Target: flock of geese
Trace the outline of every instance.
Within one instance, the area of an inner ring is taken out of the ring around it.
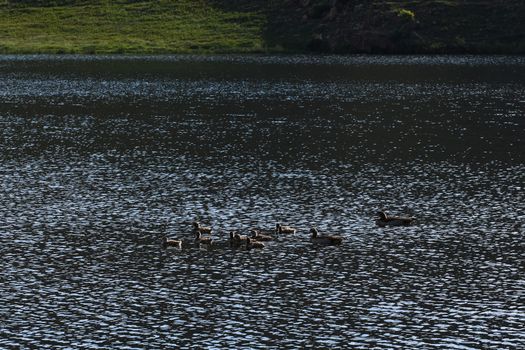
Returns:
[[[286,226],[277,223],[274,230],[251,229],[248,236],[240,234],[236,231],[229,232],[229,238],[231,246],[242,247],[249,249],[256,248],[260,249],[266,247],[263,242],[274,240],[274,235],[282,234],[287,235],[294,235],[297,231],[296,227]],[[394,226],[407,226],[412,224],[415,218],[407,216],[389,216],[383,210],[377,213],[376,223],[379,227]],[[200,244],[211,245],[214,241],[212,237],[203,235],[210,235],[213,231],[211,227],[203,226],[195,220],[192,224],[193,228],[193,233],[195,237],[195,242]],[[335,235],[320,235],[316,227],[310,229],[310,239],[312,243],[324,245],[338,245],[342,243],[343,237]],[[171,247],[182,248],[182,240],[178,239],[172,239],[165,236],[162,242],[165,247]]]

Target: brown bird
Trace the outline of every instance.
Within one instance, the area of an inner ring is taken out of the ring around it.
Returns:
[[[270,241],[274,238],[268,235],[264,235],[260,234],[257,230],[252,230],[250,231],[251,235],[251,239],[253,240],[260,241]]]
[[[328,245],[337,245],[342,243],[342,237],[338,236],[329,235],[321,236],[318,235],[318,231],[315,227],[310,230],[311,236],[311,241],[314,243]]]
[[[392,226],[407,226],[412,224],[414,219],[416,219],[414,217],[402,216],[388,216],[385,212],[381,211],[377,213],[378,219],[377,218],[376,223],[379,227]]]
[[[267,229],[255,227],[254,227],[250,230],[255,230],[260,234],[267,235],[271,235],[277,233],[277,229]]]
[[[276,233],[283,234],[295,234],[297,230],[295,228],[288,226],[284,226],[279,223],[276,223],[276,227],[275,229]]]
[[[202,235],[200,231],[197,231],[195,241],[201,244],[212,244],[213,239],[210,237],[202,237]]]
[[[246,247],[247,249],[256,248],[264,248],[265,246],[265,244],[261,242],[252,240],[248,237],[246,241]]]
[[[168,247],[168,246],[172,247],[181,248],[182,246],[182,240],[169,239],[165,236],[162,241],[164,247]]]
[[[211,227],[201,226],[199,222],[195,221],[192,223],[194,232],[200,232],[206,234],[210,234],[212,233],[212,229]]]
[[[233,231],[231,231],[230,234],[230,243],[237,246],[242,244],[246,243],[247,237],[248,236],[243,235],[239,235],[239,234]]]

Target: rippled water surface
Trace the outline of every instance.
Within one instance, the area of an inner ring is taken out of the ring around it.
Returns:
[[[0,348],[104,349],[173,348],[253,348],[512,349],[525,348],[525,59],[518,57],[282,57],[234,56],[96,57],[4,56],[0,58]],[[277,221],[298,226],[298,235],[278,238],[260,251],[231,248],[226,235],[230,229],[272,228]],[[376,228],[373,215],[380,209],[417,216],[414,227]],[[216,243],[211,248],[195,245],[189,224],[196,219],[213,226]],[[345,237],[340,247],[314,247],[307,238],[310,226]],[[164,249],[160,242],[164,235],[184,240],[182,249]]]

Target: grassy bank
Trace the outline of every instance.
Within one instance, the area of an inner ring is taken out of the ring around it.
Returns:
[[[468,0],[389,1],[347,0],[129,0],[13,0],[0,4],[0,53],[128,53],[133,54],[200,53],[316,52],[333,53],[477,53],[493,54],[525,53],[525,3],[521,0],[508,0],[503,2]]]
[[[39,2],[33,2],[28,5],[4,5],[0,7],[0,53],[176,53],[259,52],[269,49],[264,46],[262,34],[265,26],[265,17],[256,11],[248,12],[239,12],[221,9],[204,0],[162,0],[133,2],[127,1],[77,1],[67,5],[57,6],[36,6]]]

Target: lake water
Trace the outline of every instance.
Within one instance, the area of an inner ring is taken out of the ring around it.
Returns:
[[[434,349],[525,349],[525,57],[328,56],[324,57],[223,56],[109,57],[0,56],[0,348],[105,349],[173,348],[240,349],[271,348]],[[294,225],[300,230],[294,237],[280,237],[261,250],[232,249],[225,233],[232,229],[271,228],[278,222]],[[380,209],[417,216],[414,227],[376,228],[373,215]],[[213,226],[216,244],[210,248],[195,246],[189,223],[196,219]],[[309,242],[308,229],[344,236],[340,247],[317,247]],[[164,249],[159,242],[164,235],[185,240],[182,249]]]

